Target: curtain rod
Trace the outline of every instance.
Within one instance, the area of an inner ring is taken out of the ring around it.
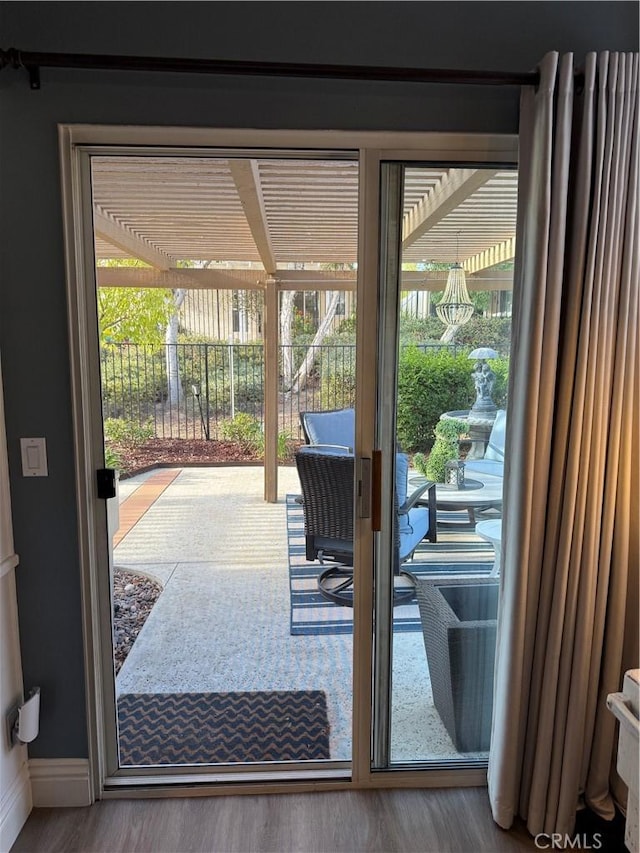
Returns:
[[[31,89],[40,89],[40,67],[60,68],[204,74],[274,76],[402,82],[512,86],[537,85],[539,78],[538,72],[512,72],[477,70],[431,69],[424,68],[268,62],[229,60],[63,53],[31,52],[10,48],[6,50],[0,49],[0,70],[6,67],[17,69],[24,68],[29,74]]]

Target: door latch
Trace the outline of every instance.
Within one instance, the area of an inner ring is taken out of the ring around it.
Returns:
[[[96,470],[97,486],[97,490],[98,498],[106,500],[115,497],[116,495],[115,469],[105,468]]]

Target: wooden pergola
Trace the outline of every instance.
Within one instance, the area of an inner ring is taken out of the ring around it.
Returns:
[[[280,291],[355,290],[357,277],[358,193],[358,161],[347,156],[318,158],[304,157],[136,156],[97,156],[92,159],[93,208],[96,260],[139,259],[146,267],[97,266],[98,287],[168,288],[264,291],[265,317],[277,317]],[[512,286],[513,271],[495,266],[514,259],[518,173],[511,169],[409,167],[405,170],[401,286],[402,291],[443,290],[448,271],[428,271],[429,264],[446,265],[459,261],[465,269],[469,290],[509,290]],[[277,375],[278,323],[265,324],[265,433],[277,436]],[[265,451],[265,498],[276,500],[277,458],[271,459]],[[206,263],[206,268],[184,268],[184,261]]]
[[[98,286],[170,287],[224,289],[264,288],[271,278],[281,290],[355,289],[356,272],[314,268],[320,265],[354,265],[357,259],[358,169],[357,160],[239,159],[125,156],[93,158],[94,227],[97,259],[138,258],[152,268],[98,268]],[[486,169],[442,169],[413,167],[406,170],[403,235],[403,264],[431,262],[448,265],[459,259],[466,271],[469,290],[507,290],[511,288],[511,272],[491,270],[495,265],[514,258],[517,191],[517,172]],[[402,290],[441,290],[447,273],[405,270],[402,279]],[[179,269],[178,263],[185,260],[214,262],[207,270]]]

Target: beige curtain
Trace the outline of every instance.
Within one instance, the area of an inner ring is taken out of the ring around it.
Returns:
[[[620,689],[623,670],[638,665],[638,487],[640,480],[639,447],[638,156],[638,54],[589,54],[582,83],[574,81],[573,56],[553,53],[542,60],[540,86],[522,91],[520,175],[514,303],[503,529],[503,573],[500,605],[492,741],[489,765],[489,794],[495,821],[506,829],[519,814],[531,833],[571,833],[581,799],[604,817],[614,816],[609,777],[616,748],[615,720],[605,706],[606,694]]]

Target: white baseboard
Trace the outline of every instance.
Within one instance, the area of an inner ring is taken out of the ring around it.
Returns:
[[[74,807],[91,805],[93,801],[91,790],[89,763],[87,759],[29,759],[29,765],[33,802],[34,807]]]
[[[3,795],[0,807],[0,849],[3,853],[10,850],[28,817],[32,808],[32,795],[28,768],[25,762],[11,785]]]

